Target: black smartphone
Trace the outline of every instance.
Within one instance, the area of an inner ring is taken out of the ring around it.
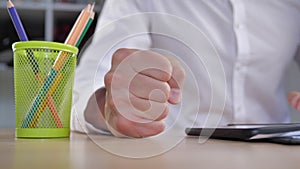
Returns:
[[[268,142],[284,144],[289,145],[300,145],[300,123],[292,123],[282,124],[275,124],[230,124],[226,126],[214,128],[186,128],[185,133],[190,136],[198,136],[204,132],[202,131],[208,131],[209,137],[214,139],[233,140],[245,141],[258,142]]]
[[[270,142],[283,144],[294,145],[300,145],[300,135],[298,136],[291,136],[279,137],[269,138],[268,141]]]

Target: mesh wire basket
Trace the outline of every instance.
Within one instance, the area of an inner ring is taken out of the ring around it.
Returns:
[[[78,50],[76,47],[54,42],[38,41],[28,41],[26,42],[18,42],[13,44],[14,60],[14,74],[15,96],[16,124],[16,136],[19,137],[40,138],[51,137],[68,137],[70,133],[70,117],[72,102],[72,95],[75,67],[76,69],[76,58]],[[55,60],[62,55],[66,58],[63,65],[59,70],[55,70],[55,76],[51,77],[51,84],[47,80],[52,72]],[[38,104],[35,104],[38,98],[42,101]],[[47,85],[46,91],[42,88]],[[39,94],[44,90],[43,95]]]

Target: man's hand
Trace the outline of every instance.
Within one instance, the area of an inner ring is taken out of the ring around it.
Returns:
[[[160,133],[164,130],[165,126],[163,119],[168,115],[169,111],[167,103],[176,104],[180,102],[181,98],[181,90],[185,75],[184,70],[179,62],[174,58],[167,57],[151,51],[144,51],[132,49],[119,49],[114,54],[112,60],[112,65],[110,70],[105,76],[105,85],[106,89],[105,106],[103,109],[103,104],[99,104],[102,115],[106,122],[108,128],[115,136],[142,137],[152,136]]]
[[[289,104],[299,112],[300,112],[300,93],[296,91],[291,91],[293,92],[289,92],[288,96],[288,100]]]

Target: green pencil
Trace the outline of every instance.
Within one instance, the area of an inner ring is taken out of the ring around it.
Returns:
[[[76,47],[80,47],[79,46],[88,30],[92,23],[94,19],[95,14],[96,13],[92,12],[89,18],[88,22],[85,27],[83,31],[76,44],[75,45]]]

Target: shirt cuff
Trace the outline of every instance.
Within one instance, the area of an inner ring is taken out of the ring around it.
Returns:
[[[112,135],[112,133],[110,131],[102,129],[99,129],[95,127],[91,124],[87,122],[85,122],[86,127],[87,131],[87,133],[92,134],[101,134],[108,135]]]

